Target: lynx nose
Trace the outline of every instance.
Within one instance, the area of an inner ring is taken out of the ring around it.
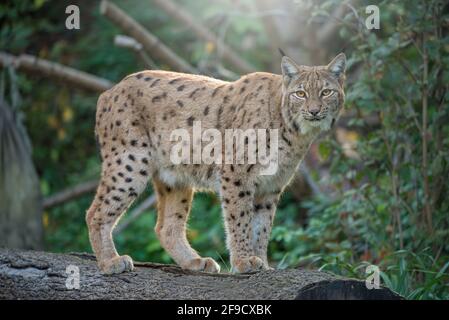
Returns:
[[[317,116],[319,113],[321,109],[321,105],[313,105],[308,108],[309,113],[313,116]]]

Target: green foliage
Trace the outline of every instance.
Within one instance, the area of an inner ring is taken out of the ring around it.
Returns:
[[[352,277],[366,278],[365,267],[371,263],[380,267],[383,284],[410,299],[449,299],[449,256],[448,233],[449,217],[448,188],[444,181],[449,174],[448,113],[447,77],[449,68],[448,50],[449,38],[441,32],[443,17],[449,17],[440,1],[416,1],[400,2],[382,1],[378,3],[381,14],[381,29],[375,32],[361,28],[354,32],[354,15],[350,12],[345,19],[348,25],[340,30],[340,34],[350,38],[352,53],[349,60],[350,69],[360,68],[360,75],[355,83],[350,84],[347,95],[347,109],[358,117],[351,119],[349,129],[357,132],[356,157],[349,157],[331,137],[319,144],[319,154],[329,161],[331,176],[330,182],[335,188],[335,194],[305,201],[302,205],[307,208],[310,219],[306,227],[295,228],[283,226],[276,227],[272,235],[277,247],[273,256],[280,260],[280,252],[289,252],[282,260],[285,265],[305,264],[319,266],[324,270]],[[317,5],[318,14],[330,15],[334,1],[325,1],[326,6]],[[372,127],[364,120],[375,115],[381,122]],[[364,17],[364,6],[359,5],[358,16]],[[430,209],[430,220],[425,210],[427,204]],[[424,68],[428,68],[428,75],[424,74]],[[427,106],[423,101],[423,95],[427,100]],[[424,185],[428,179],[428,191]]]
[[[352,141],[351,154],[334,135],[328,135],[318,143],[318,153],[329,174],[324,184],[329,187],[323,194],[302,199],[300,204],[290,192],[284,195],[278,209],[269,249],[270,259],[280,268],[301,266],[325,270],[339,274],[364,279],[367,264],[379,265],[383,284],[410,299],[449,299],[449,190],[445,180],[449,175],[449,116],[447,84],[449,80],[449,39],[443,22],[448,20],[448,9],[435,0],[415,1],[377,1],[381,15],[381,29],[369,31],[364,27],[365,9],[371,2],[361,1],[342,18],[337,42],[343,47],[348,58],[349,73],[358,75],[355,81],[350,79],[346,92],[346,113],[351,115],[344,135]],[[127,50],[113,46],[113,37],[122,32],[99,14],[97,1],[81,1],[82,15],[80,32],[63,29],[65,1],[6,1],[0,5],[0,19],[5,22],[0,30],[0,46],[14,54],[25,52],[65,64],[114,81],[143,68],[135,55]],[[96,95],[78,91],[63,85],[20,74],[19,81],[26,126],[32,141],[34,162],[40,176],[43,195],[47,196],[77,183],[98,177],[100,163],[95,144],[93,131]],[[235,1],[202,2],[186,0],[179,2],[232,46],[238,48],[242,57],[263,71],[271,62],[270,42],[257,15],[243,14],[255,7],[255,0],[240,1],[237,9]],[[196,38],[189,30],[185,30],[164,13],[146,1],[129,0],[116,2],[186,60],[195,65],[200,63],[213,64],[221,61],[216,47]],[[45,212],[44,219],[48,249],[54,251],[90,251],[84,215],[92,199],[90,195]],[[219,201],[214,195],[199,194],[195,197],[188,235],[194,247],[204,256],[209,256],[221,263],[225,270],[229,268]],[[172,262],[161,247],[153,231],[157,214],[153,208],[142,215],[116,237],[117,251],[128,253],[138,261]],[[300,12],[300,5],[312,8],[310,25],[317,19],[329,20],[340,0],[294,1]],[[424,77],[423,51],[428,55],[428,76]],[[427,118],[424,118],[423,96],[427,97]],[[299,217],[304,211],[307,215],[306,223]],[[320,180],[320,172],[314,172],[313,176]],[[424,140],[428,151],[422,152]],[[426,211],[426,206],[430,207],[430,219]],[[168,68],[156,60],[161,68]],[[366,119],[375,118],[374,124]]]

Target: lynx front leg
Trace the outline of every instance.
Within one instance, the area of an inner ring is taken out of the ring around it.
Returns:
[[[257,196],[254,202],[254,207],[255,215],[252,222],[253,232],[253,247],[255,255],[262,259],[268,267],[267,248],[270,237],[272,226],[279,197],[279,193],[270,195]]]
[[[227,237],[227,245],[230,252],[231,263],[233,271],[241,273],[255,271],[269,268],[263,261],[263,260],[255,255],[252,243],[253,234],[252,231],[252,219],[254,215],[254,207],[253,203],[254,195],[254,188],[250,183],[246,183],[235,175],[223,176],[221,190],[223,207]]]

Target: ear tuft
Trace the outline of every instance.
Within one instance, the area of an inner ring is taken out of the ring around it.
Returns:
[[[338,78],[339,78],[345,73],[346,67],[346,57],[344,53],[340,53],[327,65],[327,69],[332,73]]]
[[[282,57],[287,56],[284,51],[280,48],[278,48],[279,52],[280,53]]]

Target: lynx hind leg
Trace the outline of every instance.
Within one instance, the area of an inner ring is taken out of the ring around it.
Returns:
[[[156,178],[153,178],[154,188],[156,192],[158,200],[158,216],[155,230],[162,246],[169,254],[178,265],[187,270],[210,272],[216,273],[220,271],[219,265],[211,258],[201,258],[198,254],[189,244],[186,236],[187,221],[190,213],[193,191],[191,187],[178,187],[174,188],[168,186]]]
[[[142,151],[135,148],[131,148],[119,150],[119,146],[114,146],[110,147],[118,151],[111,153],[104,153],[102,149],[103,160],[101,181],[91,207],[87,210],[86,221],[88,226],[90,241],[94,252],[97,258],[98,265],[101,271],[106,274],[111,274],[134,270],[132,259],[128,256],[119,256],[115,248],[112,236],[112,232],[119,219],[126,210],[144,189],[147,183],[150,172],[148,157]]]

